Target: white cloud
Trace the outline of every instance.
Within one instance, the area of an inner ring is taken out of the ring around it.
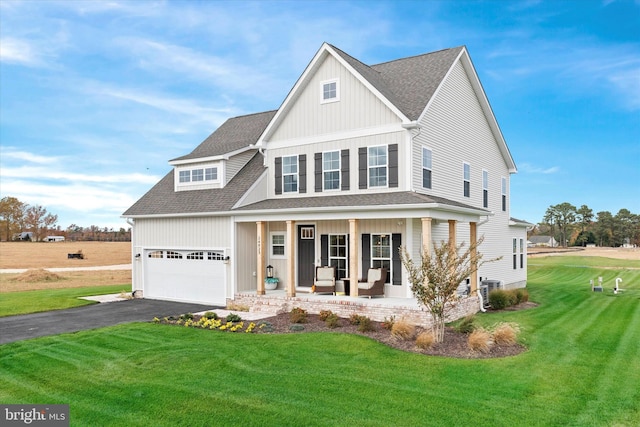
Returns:
[[[547,168],[536,166],[526,163],[522,163],[518,169],[524,173],[537,174],[554,174],[560,171],[560,167],[558,166],[547,167]]]
[[[58,169],[53,169],[50,164],[48,167],[34,167],[30,166],[10,167],[2,167],[3,187],[6,185],[6,178],[17,178],[41,181],[46,180],[57,181],[63,183],[74,182],[95,183],[106,184],[129,183],[134,182],[140,184],[154,184],[161,178],[157,176],[137,173],[125,174],[112,174],[96,175],[81,173],[76,173]]]
[[[9,37],[3,37],[0,41],[0,61],[10,63],[14,63],[29,66],[40,66],[44,64],[34,45],[28,41]]]
[[[30,152],[24,151],[19,150],[14,147],[0,147],[0,157],[4,162],[7,159],[23,160],[31,163],[44,164],[50,164],[53,162],[61,161],[62,157],[52,156],[48,156],[38,155]]]

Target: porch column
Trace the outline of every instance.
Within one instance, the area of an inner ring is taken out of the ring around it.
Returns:
[[[289,220],[286,221],[287,237],[285,252],[288,255],[286,265],[287,272],[286,273],[287,280],[286,289],[287,296],[291,297],[295,297],[295,261],[296,257],[294,252],[295,248],[295,221]]]
[[[457,221],[455,220],[448,220],[449,230],[449,235],[448,237],[450,245],[450,249],[451,255],[455,255],[456,248],[457,244],[456,239],[456,231]]]
[[[471,265],[473,271],[470,278],[471,286],[470,290],[470,294],[473,295],[476,293],[478,281],[477,262],[478,264],[477,255],[477,249],[475,245],[477,241],[477,222],[470,222],[470,234],[469,238],[471,247],[470,257]]]
[[[257,278],[257,295],[265,295],[265,286],[264,282],[265,278],[266,262],[266,250],[267,245],[266,238],[266,223],[261,221],[256,222],[257,226],[257,270],[256,274]]]
[[[424,218],[421,218],[422,226],[422,250],[427,254],[431,254],[432,234],[432,218],[428,217]]]
[[[355,219],[349,219],[349,252],[350,292],[350,296],[358,297],[358,285],[359,243],[359,232],[358,230],[359,220]]]

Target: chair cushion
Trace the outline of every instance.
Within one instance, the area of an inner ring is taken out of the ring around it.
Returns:
[[[333,280],[334,276],[334,272],[333,268],[318,268],[317,271],[317,279],[318,281],[327,280]]]
[[[315,283],[316,286],[323,287],[327,287],[327,286],[331,287],[335,286],[334,281],[332,280],[317,280]]]
[[[372,288],[375,282],[359,282],[358,285],[358,289],[365,289],[367,290]]]
[[[367,281],[371,284],[372,284],[376,281],[381,279],[381,274],[382,270],[380,269],[369,269],[368,272],[368,277]]]

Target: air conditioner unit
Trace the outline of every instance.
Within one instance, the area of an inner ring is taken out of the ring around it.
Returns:
[[[498,280],[494,280],[486,279],[481,281],[481,285],[486,285],[488,289],[489,292],[496,289],[502,289],[502,281]]]

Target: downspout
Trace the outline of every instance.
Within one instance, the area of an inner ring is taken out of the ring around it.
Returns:
[[[480,305],[480,309],[482,312],[486,312],[486,309],[484,308],[484,304],[482,295],[480,291],[480,289],[478,289],[477,292],[479,300]]]
[[[134,220],[130,218],[126,218],[126,222],[131,226],[131,236],[132,250],[134,247],[134,230],[135,220]],[[137,290],[132,290],[131,295],[134,298],[136,298],[136,294]],[[134,279],[133,272],[133,262],[132,265],[132,287],[133,289],[133,277]],[[134,258],[137,260],[140,258]]]

